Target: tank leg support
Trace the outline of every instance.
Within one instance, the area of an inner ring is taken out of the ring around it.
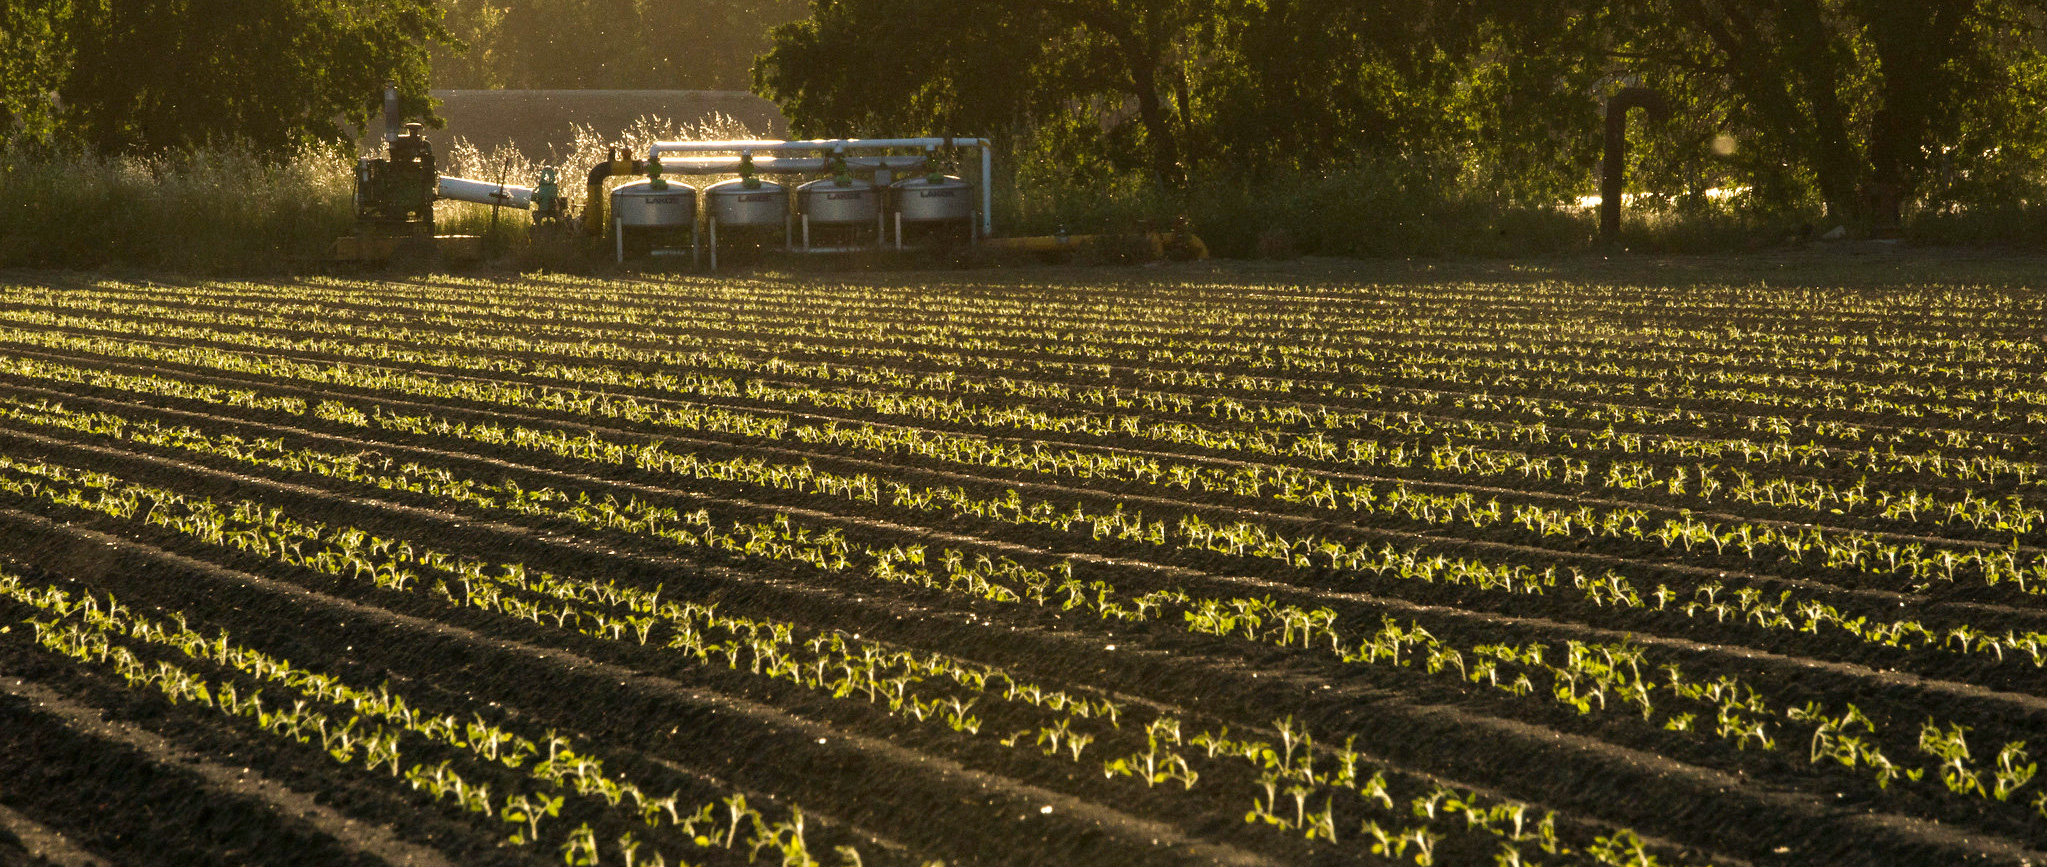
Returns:
[[[716,271],[718,267],[718,243],[717,220],[714,215],[709,221],[709,262],[710,270]]]

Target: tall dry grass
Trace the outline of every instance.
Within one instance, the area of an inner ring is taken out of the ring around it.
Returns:
[[[240,146],[217,146],[153,157],[101,155],[85,151],[0,142],[0,267],[96,269],[131,268],[209,275],[258,274],[315,270],[323,266],[335,239],[353,228],[353,153],[308,149],[284,159],[265,157]],[[584,126],[547,161],[561,168],[560,187],[577,214],[583,206],[585,172],[615,147],[642,154],[654,140],[749,138],[752,134],[734,119],[716,114],[700,122],[680,122],[649,116],[611,137]],[[443,174],[529,186],[537,185],[541,167],[506,146],[486,153],[459,138],[435,144]],[[491,230],[492,207],[448,200],[436,206],[437,229],[444,234],[484,234]],[[511,255],[527,245],[527,212],[508,209],[498,214],[499,249]]]
[[[121,266],[208,274],[282,271],[304,266],[325,249],[351,223],[352,161],[333,153],[306,151],[284,160],[266,159],[244,148],[220,147],[149,158],[19,146],[0,146],[0,266],[87,268]]]
[[[632,155],[644,155],[656,141],[691,141],[752,139],[756,135],[739,121],[720,112],[694,122],[643,116],[628,128],[608,138],[589,126],[574,125],[574,141],[549,149],[549,156],[536,163],[508,145],[499,145],[486,152],[458,135],[440,157],[441,170],[445,175],[529,187],[538,186],[543,165],[557,167],[559,191],[566,196],[573,213],[581,213],[586,204],[585,181],[589,168],[606,159],[613,148]],[[483,234],[490,230],[491,206],[446,200],[436,206],[436,219],[444,233]],[[499,214],[500,230],[530,226],[528,213],[509,209]],[[516,250],[526,235],[523,231],[507,233],[506,240]],[[692,179],[688,182],[699,185],[730,176]]]

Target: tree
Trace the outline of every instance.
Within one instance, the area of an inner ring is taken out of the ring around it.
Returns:
[[[1653,0],[1633,10],[1633,34],[1616,54],[1644,74],[1678,90],[1694,112],[1717,116],[1756,145],[1759,161],[1795,166],[1805,172],[1831,217],[1889,231],[1899,225],[1903,205],[1926,189],[1935,157],[1959,144],[1966,130],[2039,105],[2039,95],[2022,86],[2018,71],[2038,67],[2040,5],[2009,0],[1671,0],[1667,4]],[[1750,166],[1754,173],[1769,173],[1768,166]]]
[[[632,89],[729,89],[745,87],[753,58],[767,47],[768,29],[799,17],[805,0],[443,0],[449,30],[469,46],[467,51],[437,50],[432,60],[436,88]]]
[[[1537,5],[1515,0],[958,0],[944,7],[915,0],[811,0],[809,18],[775,30],[772,48],[755,67],[756,90],[781,104],[798,130],[1015,131],[1061,165],[1140,171],[1170,188],[1195,171],[1252,184],[1271,175],[1311,178],[1344,165],[1390,166],[1469,203],[1490,194],[1496,204],[1556,205],[1590,190],[1605,100],[1628,86],[1651,86],[1672,98],[1672,121],[1633,132],[1629,174],[1636,188],[1683,193],[1700,203],[1709,187],[1747,189],[1747,202],[1789,211],[1821,201],[1832,215],[1882,231],[1896,226],[1907,203],[1941,196],[2035,189],[2047,160],[2046,0],[1565,0]]]
[[[1488,153],[1524,158],[1549,194],[1566,174],[1552,166],[1586,159],[1591,145],[1555,148],[1556,125],[1596,116],[1596,101],[1580,90],[1555,99],[1560,81],[1583,86],[1589,42],[1578,25],[1546,19],[1506,0],[963,0],[941,10],[915,0],[812,0],[810,17],[775,31],[774,46],[756,67],[756,90],[781,104],[798,129],[870,129],[885,120],[917,129],[939,118],[977,130],[1024,128],[1071,166],[1099,160],[1176,186],[1192,172],[1214,170],[1252,178],[1268,170],[1317,171],[1364,154],[1468,154],[1475,136],[1486,137]],[[1569,33],[1575,54],[1553,56],[1522,50],[1515,40],[1543,38],[1552,32]]]
[[[826,127],[861,129],[889,123],[904,131],[922,131],[945,125],[988,130],[1018,125],[1055,126],[1059,116],[1097,115],[1111,139],[1122,129],[1124,146],[1139,154],[1145,169],[1170,183],[1186,175],[1182,145],[1190,125],[1191,80],[1185,74],[1196,56],[1212,3],[1206,0],[965,0],[943,7],[913,0],[812,0],[810,18],[776,29],[771,49],[756,66],[756,90],[781,103],[799,130]]]
[[[275,154],[314,142],[343,142],[354,138],[336,119],[362,129],[379,109],[384,81],[397,81],[409,110],[424,114],[427,108],[427,47],[449,37],[431,0],[76,0],[67,35],[73,53],[60,89],[68,131],[85,144],[107,151],[153,151],[235,141]]]
[[[56,92],[68,67],[71,50],[67,37],[71,14],[70,0],[12,0],[0,9],[0,142],[12,139],[46,142],[54,136],[59,113]]]

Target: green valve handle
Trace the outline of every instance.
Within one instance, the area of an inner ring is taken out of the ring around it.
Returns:
[[[755,177],[755,169],[752,154],[749,150],[741,154],[739,172],[742,182],[742,187],[749,190],[761,188],[761,181]]]
[[[659,158],[650,158],[648,161],[647,172],[650,188],[657,191],[668,189],[668,184],[661,176],[662,170]]]
[[[559,194],[556,169],[550,165],[543,165],[540,171],[538,184],[532,196],[532,200],[537,211],[545,212],[552,211]]]

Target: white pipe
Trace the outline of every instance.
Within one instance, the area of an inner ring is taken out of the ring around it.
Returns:
[[[616,249],[615,258],[615,263],[623,264],[623,225],[622,220],[614,220],[614,232]]]
[[[722,174],[737,173],[741,158],[734,156],[714,156],[708,157],[664,158],[660,160],[664,174]],[[755,159],[753,163],[756,174],[797,173],[823,173],[831,168],[831,159],[822,157],[768,157]],[[850,157],[846,159],[848,168],[862,170],[921,168],[929,162],[926,156],[893,156]]]
[[[524,187],[443,176],[438,179],[437,197],[488,205],[500,205],[520,209],[529,209],[533,189]]]
[[[807,151],[828,151],[862,149],[933,148],[947,146],[988,148],[992,142],[981,138],[920,137],[920,138],[806,140],[794,141],[765,140],[751,141],[686,141],[654,142],[649,149],[650,158],[656,158],[663,153],[700,153],[749,150],[758,152]]]
[[[982,197],[982,208],[981,235],[992,236],[992,150],[984,146],[981,150],[981,171],[979,179]]]

